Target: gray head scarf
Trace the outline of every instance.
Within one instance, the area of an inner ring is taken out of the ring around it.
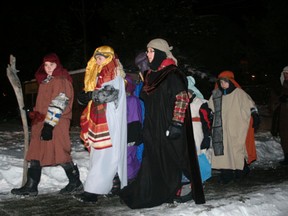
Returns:
[[[176,65],[177,65],[177,60],[173,55],[171,51],[173,48],[173,46],[169,46],[166,40],[158,38],[151,40],[147,45],[147,49],[148,47],[155,48],[162,51],[166,53],[168,59],[169,58],[170,58],[174,60]]]

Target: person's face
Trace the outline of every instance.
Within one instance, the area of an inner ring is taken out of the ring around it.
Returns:
[[[99,64],[99,66],[103,64],[103,63],[106,59],[104,56],[100,55],[96,55],[96,62],[98,66]]]
[[[57,66],[58,65],[54,62],[51,62],[48,61],[44,62],[44,68],[45,72],[49,75],[52,75],[53,73],[53,72]]]
[[[288,72],[284,72],[286,73],[283,73],[285,81],[286,80],[288,80]]]
[[[222,89],[226,89],[229,88],[229,82],[228,82],[224,80],[220,80],[220,84]]]
[[[149,63],[151,63],[153,61],[155,53],[154,49],[150,47],[148,47],[146,52],[148,59]]]

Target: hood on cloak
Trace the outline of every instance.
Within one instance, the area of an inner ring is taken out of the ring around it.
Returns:
[[[203,95],[198,89],[195,85],[196,83],[195,79],[191,76],[189,76],[187,77],[188,83],[188,92],[189,90],[193,91],[193,92],[196,96],[197,97],[203,99],[204,99],[204,96]]]
[[[288,73],[288,66],[285,66],[283,69],[283,70],[280,77],[281,84],[283,85],[284,81],[285,77],[284,79],[284,73]]]
[[[154,71],[161,70],[165,65],[162,64],[165,59],[166,61],[167,57],[166,53],[162,51],[155,48],[154,49],[154,56],[153,60],[149,64],[150,69]]]
[[[218,88],[219,88],[219,84],[218,83],[220,79],[224,79],[224,80],[228,81],[228,80],[233,83],[236,88],[241,88],[241,86],[235,81],[234,77],[234,73],[232,71],[226,70],[227,71],[222,71],[218,76],[218,80],[215,84],[215,89]]]
[[[125,80],[126,88],[126,92],[130,95],[134,95],[134,92],[136,88],[136,86],[131,75],[127,74],[126,73]]]
[[[49,62],[56,63],[57,66],[56,67],[52,74],[53,77],[59,76],[63,76],[67,78],[70,82],[72,82],[72,78],[66,69],[64,68],[63,67],[58,56],[54,53],[52,53],[45,55],[43,58],[42,63],[36,72],[35,75],[36,81],[37,79],[38,84],[42,83],[42,81],[46,79],[48,75],[45,70],[44,68],[45,62]]]
[[[149,70],[149,64],[147,56],[145,52],[142,52],[138,54],[135,58],[135,65],[139,68],[142,73],[143,73],[148,70]]]

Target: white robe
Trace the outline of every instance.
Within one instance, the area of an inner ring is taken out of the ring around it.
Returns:
[[[88,192],[96,194],[107,194],[111,191],[113,184],[113,179],[116,173],[118,173],[121,183],[121,189],[127,185],[127,129],[126,100],[126,96],[124,80],[121,76],[116,76],[114,79],[102,85],[112,85],[114,88],[119,90],[118,101],[117,106],[114,101],[107,103],[106,116],[112,143],[112,147],[103,149],[95,149],[91,146],[90,157],[90,161],[89,170],[85,184],[84,189]]]

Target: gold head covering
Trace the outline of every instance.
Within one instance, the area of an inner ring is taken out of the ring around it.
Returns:
[[[98,74],[99,74],[104,66],[111,62],[115,55],[114,52],[113,48],[112,48],[109,46],[103,46],[96,48],[93,55],[88,62],[86,68],[84,80],[84,90],[85,92],[89,91],[93,91],[95,88]],[[100,65],[99,66],[96,62],[96,57],[97,55],[101,55],[105,57],[106,58],[104,62]]]

